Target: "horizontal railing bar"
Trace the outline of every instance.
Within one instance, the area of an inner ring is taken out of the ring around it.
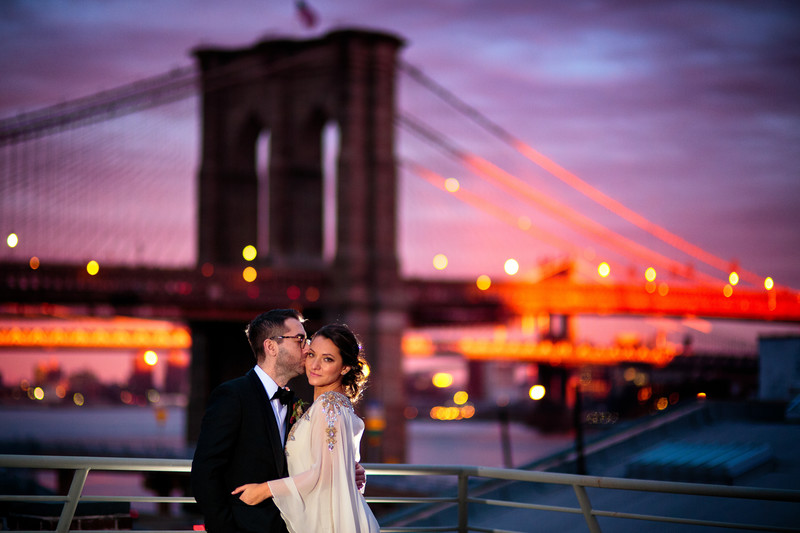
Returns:
[[[191,472],[192,461],[188,459],[166,459],[95,457],[63,456],[44,456],[0,454],[0,466],[16,468],[61,469],[84,469],[108,471],[133,471],[137,472],[146,471]]]
[[[45,502],[63,503],[67,501],[67,496],[51,495],[0,495],[0,502],[4,501],[9,502]]]
[[[458,526],[437,526],[433,527],[381,527],[381,533],[424,533],[428,531],[432,533],[438,531],[458,531]]]
[[[467,475],[475,477],[544,483],[563,485],[576,485],[594,488],[670,493],[706,496],[719,496],[733,498],[788,501],[786,502],[800,502],[800,491],[785,489],[774,489],[691,483],[618,478],[535,471],[523,471],[499,468],[465,466],[462,471]]]
[[[508,507],[535,510],[553,511],[558,512],[574,514],[582,514],[583,511],[579,508],[545,505],[520,502],[513,502],[498,500],[475,498],[468,498],[468,503],[486,504],[487,505],[501,507]]]
[[[145,530],[149,533],[187,533],[186,529],[181,530]],[[15,533],[41,533],[55,530],[14,530]],[[91,533],[120,533],[120,530],[91,530]],[[89,530],[69,530],[69,533],[85,533]]]
[[[763,532],[792,533],[800,532],[800,528],[789,528],[781,526],[758,525],[707,520],[675,517],[617,512],[605,511],[593,509],[592,514],[596,516],[600,516],[612,518],[630,519],[666,523],[671,523],[685,525],[693,525],[711,527],[719,527],[733,529],[739,529]]]
[[[500,529],[481,527],[472,527],[468,529],[471,531],[475,531],[475,533],[525,533],[524,531],[520,531],[507,529]]]
[[[374,496],[376,497],[365,496],[367,503],[395,503],[399,504],[408,503],[458,503],[458,498],[430,497],[420,497],[416,498],[410,497],[384,497]]]

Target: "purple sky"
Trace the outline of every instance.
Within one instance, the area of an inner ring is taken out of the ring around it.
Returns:
[[[302,28],[292,0],[127,0],[26,1],[4,0],[0,5],[0,118],[98,92],[191,64],[190,50],[199,45],[248,46],[267,36],[313,37],[339,27],[356,26],[393,32],[407,40],[402,57],[501,126],[598,189],[657,224],[726,261],[796,289],[800,288],[800,23],[800,4],[792,1],[641,1],[407,0],[403,2],[308,0],[320,19],[313,29]],[[431,276],[501,276],[504,259],[515,256],[521,263],[521,275],[534,276],[540,260],[566,254],[453,199],[405,171],[401,175],[400,257],[404,274]],[[460,147],[491,161],[576,210],[683,264],[691,260],[588,201],[464,119],[402,75],[397,93],[400,110],[425,119]],[[615,271],[645,268],[602,248],[522,202],[488,185],[407,133],[398,132],[398,157],[421,163],[517,213],[601,259],[607,257]],[[451,265],[444,273],[434,271],[430,261],[435,253],[446,253]]]
[[[800,129],[800,8],[795,2],[642,2],[417,1],[395,2],[311,0],[320,22],[312,30],[302,28],[292,1],[237,0],[222,2],[207,0],[33,2],[6,0],[0,6],[0,118],[108,89],[192,63],[189,51],[199,44],[246,46],[268,35],[311,37],[345,25],[387,30],[408,39],[402,57],[493,120],[582,179],[656,223],[721,258],[795,288],[800,287],[800,183],[798,172]],[[475,232],[464,230],[464,209],[425,184],[404,184],[403,268],[410,273],[428,273],[432,255],[441,251],[449,256],[452,274],[496,272],[501,256],[519,255],[523,262],[564,254],[469,209],[469,217],[480,225],[481,245],[493,250],[484,263],[474,257]],[[401,110],[424,117],[461,146],[501,165],[584,213],[632,238],[640,239],[639,231],[582,198],[469,124],[402,76],[398,96]],[[460,177],[464,186],[483,187],[466,172],[425,152],[419,142],[400,132],[399,156],[417,159],[447,177]],[[446,221],[422,243],[417,234],[443,217]],[[644,238],[644,243],[684,263],[687,258]],[[408,196],[428,198],[429,209],[410,209]],[[551,227],[568,239],[589,247],[569,230]],[[553,223],[532,211],[528,216],[546,228]],[[513,211],[514,201],[497,194],[498,201]]]

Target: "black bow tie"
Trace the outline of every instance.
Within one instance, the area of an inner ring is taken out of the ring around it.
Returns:
[[[279,387],[274,395],[272,396],[271,400],[278,399],[282,404],[287,405],[291,403],[293,395],[291,391],[285,388]]]

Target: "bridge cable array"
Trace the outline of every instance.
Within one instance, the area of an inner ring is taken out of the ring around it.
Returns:
[[[663,266],[674,274],[693,280],[700,276],[710,283],[718,283],[717,279],[699,272],[688,271],[683,265],[618,234],[561,203],[540,193],[521,180],[477,156],[469,154],[457,148],[428,126],[404,113],[397,116],[397,121],[400,126],[417,135],[437,147],[448,155],[458,160],[482,179],[522,198],[539,209],[575,228],[588,237],[606,247],[611,246],[627,257],[634,257],[656,265]],[[445,179],[419,164],[409,162],[406,166],[417,175],[437,186]],[[542,230],[535,234],[527,232],[560,248],[565,247],[566,240]],[[516,219],[512,221],[505,215],[504,220],[517,227]],[[574,252],[577,247],[568,243],[566,247]],[[491,210],[495,217],[501,208],[497,207]],[[465,202],[463,189],[459,189],[461,199]],[[471,204],[477,204],[477,198],[473,197]],[[485,200],[478,205],[485,205],[489,201]]]
[[[717,270],[730,274],[731,263],[719,258],[656,224],[630,209],[589,184],[525,143],[426,75],[418,68],[406,62],[401,61],[398,68],[415,81],[505,144],[510,146],[550,174],[598,204],[669,245]],[[741,279],[758,286],[762,285],[763,277],[739,268],[737,272]]]

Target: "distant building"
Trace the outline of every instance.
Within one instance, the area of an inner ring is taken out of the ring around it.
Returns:
[[[765,336],[759,338],[758,344],[759,352],[759,396],[760,400],[777,401],[789,401],[796,396],[800,395],[800,336]]]

